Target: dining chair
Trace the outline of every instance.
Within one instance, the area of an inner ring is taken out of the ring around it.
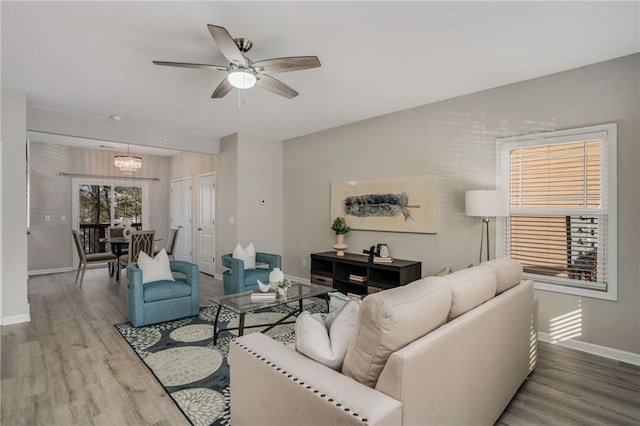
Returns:
[[[174,260],[174,252],[176,244],[179,228],[175,227],[171,227],[169,233],[165,249],[170,259]],[[161,250],[155,250],[154,255],[157,255]]]
[[[129,238],[129,243],[128,254],[120,256],[118,260],[118,267],[121,268],[133,263],[137,262],[139,254],[142,250],[151,257],[154,257],[154,242],[155,230],[146,230],[142,231],[132,231]]]
[[[86,254],[81,244],[79,235],[76,230],[72,230],[72,235],[77,251],[79,258],[79,264],[75,282],[78,283],[78,279],[79,277],[79,286],[82,286],[82,284],[86,268],[88,264],[109,263],[117,261],[117,257],[113,253],[107,252],[100,253]]]
[[[123,233],[125,228],[121,225],[114,226],[110,226],[106,228],[105,232],[105,236],[107,240],[112,237],[123,237],[124,235]],[[117,262],[113,262],[109,264],[110,274],[114,273],[117,266]],[[106,243],[107,250],[115,254],[113,247],[108,243]],[[128,247],[126,248],[121,248],[120,255],[128,254]],[[113,267],[113,271],[111,270]]]

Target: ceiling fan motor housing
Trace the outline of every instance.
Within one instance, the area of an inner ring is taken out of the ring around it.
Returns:
[[[251,40],[244,38],[235,38],[234,41],[239,50],[245,53],[249,51],[252,48],[253,44]]]

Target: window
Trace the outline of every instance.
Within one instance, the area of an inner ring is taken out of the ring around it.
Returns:
[[[105,237],[106,230],[109,226],[129,224],[138,229],[142,229],[142,222],[143,190],[142,186],[123,186],[106,183],[102,184],[96,183],[90,184],[82,183],[78,186],[78,208],[79,236],[86,253],[99,253],[105,251],[105,243],[99,240]]]
[[[509,256],[521,262],[526,276],[534,280],[538,289],[613,300],[617,300],[616,265],[617,234],[616,219],[616,124],[610,124],[585,128],[497,140],[501,187],[510,193],[510,216],[502,221],[498,228],[499,254]]]
[[[82,245],[87,253],[95,253],[104,252],[107,248],[104,242],[100,242],[100,238],[104,237],[109,226],[128,223],[136,228],[149,227],[149,182],[141,182],[134,180],[78,178],[72,178],[72,228],[79,232]],[[78,258],[73,256],[74,268],[77,267]]]

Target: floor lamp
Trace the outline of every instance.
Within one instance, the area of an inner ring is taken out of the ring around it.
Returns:
[[[482,253],[485,228],[486,226],[486,254],[487,262],[489,259],[490,240],[489,231],[489,225],[491,218],[508,216],[509,212],[508,195],[508,191],[494,190],[470,190],[465,193],[465,211],[467,216],[482,217],[481,240],[480,246],[479,263],[482,262]]]

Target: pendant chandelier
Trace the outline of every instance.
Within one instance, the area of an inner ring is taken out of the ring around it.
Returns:
[[[130,153],[130,148],[127,144],[127,155],[118,155],[114,157],[114,165],[126,174],[131,174],[135,172],[142,167],[142,158],[138,156],[132,156]]]

